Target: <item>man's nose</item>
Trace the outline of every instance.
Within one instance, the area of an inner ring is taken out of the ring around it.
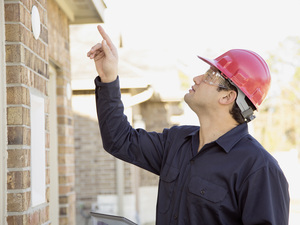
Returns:
[[[195,77],[194,76],[193,80],[195,84],[200,84],[203,78],[203,75],[199,75]]]

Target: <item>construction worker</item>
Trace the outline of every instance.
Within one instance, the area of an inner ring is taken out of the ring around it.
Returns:
[[[251,51],[239,49],[233,49],[212,60],[201,57],[199,58],[210,65],[210,69],[193,79],[194,83],[188,93],[184,96],[184,100],[196,114],[201,126],[175,126],[168,129],[164,129],[162,133],[152,132],[132,128],[123,112],[124,108],[121,99],[118,72],[118,54],[116,48],[101,26],[97,27],[104,41],[91,48],[87,55],[95,61],[96,69],[99,76],[95,79],[97,111],[104,149],[116,157],[145,169],[160,176],[156,215],[156,225],[214,225],[219,224],[226,225],[259,224],[288,225],[289,211],[289,200],[288,183],[276,160],[248,132],[248,122],[254,119],[253,113],[260,105],[266,96],[269,89],[271,80],[268,67],[264,60],[257,54]],[[166,83],[166,88],[172,89]]]

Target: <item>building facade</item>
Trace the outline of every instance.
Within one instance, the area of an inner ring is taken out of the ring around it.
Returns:
[[[0,224],[7,225],[22,224],[26,225],[51,224],[70,225],[81,224],[90,216],[80,209],[105,211],[127,216],[144,224],[151,224],[154,220],[158,177],[114,158],[106,153],[102,146],[95,111],[84,111],[83,103],[94,104],[93,85],[94,67],[90,67],[88,87],[78,78],[79,86],[73,85],[76,81],[75,71],[85,76],[80,69],[82,62],[78,62],[78,68],[72,68],[71,54],[76,54],[77,46],[71,48],[70,41],[72,34],[71,25],[93,23],[103,23],[103,11],[106,6],[101,0],[0,0],[0,127]],[[181,113],[178,109],[181,99],[160,98],[158,89],[148,82],[142,68],[138,68],[125,60],[131,57],[126,54],[120,60],[122,75],[122,97],[126,106],[126,113],[133,126],[158,131],[175,124],[170,118]],[[79,38],[88,39],[90,35],[83,33]],[[81,49],[79,53],[85,56],[86,49]],[[173,78],[177,76],[177,70],[171,72]],[[154,71],[155,76],[160,76],[159,71]]]
[[[71,224],[75,224],[75,193],[74,189],[75,181],[74,154],[74,119],[71,104],[71,73],[70,68],[69,25],[78,23],[103,22],[101,14],[105,6],[102,1],[48,0],[22,0],[18,1],[0,0],[0,29],[1,55],[0,60],[1,110],[0,114],[1,122],[1,155],[0,217],[0,224]]]

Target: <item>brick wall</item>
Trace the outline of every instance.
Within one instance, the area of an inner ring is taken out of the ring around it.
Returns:
[[[82,204],[89,207],[97,201],[97,194],[116,194],[115,175],[115,159],[104,151],[101,141],[98,125],[94,118],[90,118],[86,116],[75,114],[75,136],[76,180],[76,185],[77,200],[79,205]]]
[[[58,157],[59,189],[59,201],[60,207],[59,211],[60,215],[59,220],[60,225],[69,224],[67,225],[75,224],[75,195],[74,186],[75,180],[74,157],[74,153],[73,116],[71,106],[71,98],[68,98],[68,87],[70,88],[71,77],[70,66],[69,34],[69,22],[67,17],[63,11],[58,6],[54,0],[47,0],[48,16],[49,44],[49,58],[53,64],[55,64],[57,71],[56,85],[57,87],[57,105],[58,141]]]
[[[49,155],[50,151],[49,104],[52,99],[49,99],[48,86],[49,81],[48,68],[50,60],[57,69],[57,103],[58,141],[59,189],[60,217],[59,221],[60,225],[66,224],[70,225],[75,224],[74,160],[73,117],[71,107],[71,99],[67,97],[71,79],[70,68],[69,35],[69,21],[64,12],[59,8],[54,0],[4,0],[5,9],[6,67],[7,99],[7,134],[8,138],[7,183],[7,207],[8,215],[7,224],[49,224],[50,180],[50,166]],[[44,110],[45,124],[45,181],[46,191],[45,202],[33,207],[31,200],[31,169],[32,165],[31,158],[31,141],[35,138],[31,136],[31,125],[30,116],[31,108],[30,95],[32,91],[43,97],[45,102]],[[33,36],[31,24],[31,10],[33,6],[37,7],[40,15],[41,33],[37,41]]]
[[[103,148],[96,114],[94,93],[91,95],[73,95],[73,103],[79,106],[77,108],[85,108],[80,112],[77,110],[74,114],[75,155],[75,167],[76,173],[75,186],[77,202],[77,207],[91,207],[92,203],[97,203],[97,195],[105,195],[116,194],[116,159],[105,151]],[[132,185],[131,181],[132,171],[129,164],[125,163],[124,170],[124,176],[125,182],[124,186],[126,194],[132,193]],[[86,105],[91,106],[87,111]]]
[[[33,90],[43,96],[46,103],[48,100],[47,85],[48,81],[47,71],[48,61],[47,48],[48,50],[47,17],[47,7],[44,0],[38,1],[29,0],[27,1],[13,1],[5,0],[5,22],[6,50],[7,106],[8,155],[7,166],[7,209],[8,213],[7,224],[43,224],[49,222],[49,195],[45,196],[46,201],[38,206],[32,207],[31,202],[31,145],[30,112],[31,108],[30,97],[30,92]],[[37,41],[33,36],[31,30],[31,9],[34,4],[38,8],[41,20],[41,35]],[[45,126],[46,137],[46,142],[45,146],[46,152],[46,157],[49,153],[49,128]],[[49,164],[45,158],[46,172],[45,184],[47,189],[49,188]],[[47,120],[48,114],[47,110],[44,111],[46,120]]]

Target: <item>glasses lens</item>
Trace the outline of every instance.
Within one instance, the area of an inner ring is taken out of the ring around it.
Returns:
[[[219,72],[212,69],[210,69],[204,74],[204,78],[203,81],[208,84],[219,87],[228,89],[229,87],[228,82]]]

